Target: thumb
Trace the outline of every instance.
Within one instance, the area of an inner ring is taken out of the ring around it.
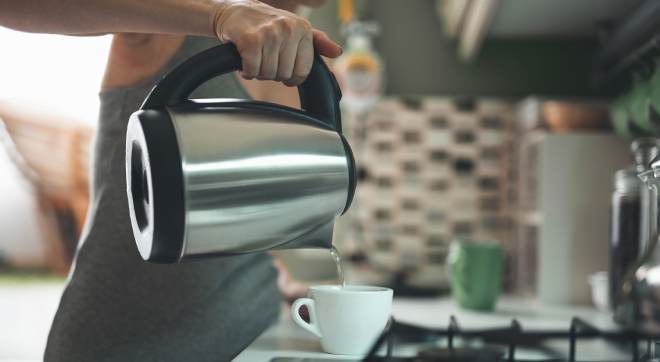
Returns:
[[[335,58],[341,55],[343,51],[341,47],[336,43],[329,38],[325,33],[319,30],[315,29],[313,31],[313,39],[314,49],[321,55],[330,58]]]

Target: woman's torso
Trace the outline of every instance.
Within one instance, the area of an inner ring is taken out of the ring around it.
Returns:
[[[142,261],[134,244],[128,213],[124,171],[124,144],[126,125],[130,114],[136,110],[157,80],[177,63],[198,52],[218,44],[212,39],[193,37],[173,38],[147,44],[147,51],[121,55],[114,43],[101,95],[100,116],[96,140],[92,184],[92,203],[71,276],[52,327],[46,352],[46,360],[215,360],[220,361],[230,359],[263,331],[277,316],[280,300],[276,284],[276,273],[269,254],[259,253],[172,265],[151,264]],[[248,98],[247,94],[235,76],[227,75],[208,81],[192,95],[198,97],[215,97]],[[148,70],[144,72],[129,72],[119,75],[122,61],[124,68]]]

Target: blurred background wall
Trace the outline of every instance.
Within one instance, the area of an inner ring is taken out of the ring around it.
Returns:
[[[561,26],[548,26],[549,30],[538,34],[526,34],[506,32],[485,42],[477,58],[467,63],[461,61],[457,55],[457,41],[447,37],[442,28],[442,20],[438,14],[438,2],[434,0],[418,0],[402,2],[398,0],[364,0],[356,2],[356,7],[363,16],[381,24],[381,34],[374,39],[376,47],[386,62],[386,93],[394,95],[439,95],[478,95],[521,96],[532,94],[571,96],[586,96],[595,94],[590,84],[590,71],[598,44],[592,24],[578,20],[582,24],[571,33],[566,33],[567,20],[550,19]],[[589,12],[594,18],[598,18],[598,8],[607,9],[608,14],[617,13],[623,18],[634,7],[621,1],[608,1],[606,5],[595,1],[552,1],[545,5],[543,1],[533,0],[525,8],[514,1],[503,1],[495,16],[494,23],[527,18],[529,22],[547,22],[545,7],[560,8],[565,6],[566,14],[573,12]],[[322,8],[312,12],[310,18],[315,25],[336,39],[344,39],[337,19],[338,1],[328,1]],[[528,13],[511,13],[516,7],[528,9]]]

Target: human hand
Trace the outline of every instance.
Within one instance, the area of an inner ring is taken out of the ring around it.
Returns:
[[[223,42],[231,42],[235,44],[242,58],[242,76],[247,79],[274,80],[280,81],[289,86],[296,86],[303,82],[312,68],[315,50],[325,57],[336,58],[342,53],[341,47],[328,38],[326,34],[313,28],[307,20],[285,10],[277,9],[255,0],[226,0],[219,2],[213,18],[213,25],[216,36]]]
[[[286,266],[276,255],[273,259],[273,264],[278,272],[278,277],[277,282],[279,290],[286,302],[290,304],[297,299],[303,297],[307,297],[308,286],[305,284],[298,281],[291,275]]]

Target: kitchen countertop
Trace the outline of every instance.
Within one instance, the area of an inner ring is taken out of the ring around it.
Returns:
[[[334,359],[345,360],[346,356],[333,355],[322,352],[320,342],[314,336],[295,325],[287,311],[283,311],[279,321],[267,330],[234,359],[233,362],[267,362],[276,357],[303,358],[311,358]]]
[[[429,327],[441,328],[447,327],[451,314],[456,317],[461,329],[466,330],[509,326],[512,318],[516,318],[524,330],[553,329],[560,329],[568,331],[572,317],[577,316],[597,327],[610,330],[617,328],[609,314],[597,311],[593,307],[566,305],[544,305],[532,300],[509,297],[501,298],[494,312],[473,312],[460,309],[450,297],[430,299],[415,299],[395,298],[392,309],[392,315],[399,321]],[[292,322],[288,311],[283,311],[278,323],[267,330],[240,354],[235,358],[233,362],[266,362],[276,357],[334,359],[346,360],[347,356],[339,356],[323,353],[319,341],[314,336],[298,327]],[[580,343],[578,352],[603,355],[603,360],[611,358],[621,358],[625,353],[599,340]]]

